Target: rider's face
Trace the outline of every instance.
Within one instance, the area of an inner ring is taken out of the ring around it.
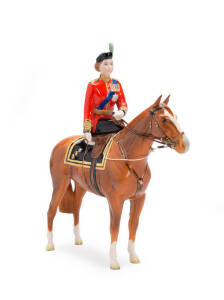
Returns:
[[[106,59],[100,64],[99,69],[100,71],[103,76],[109,77],[113,70],[113,60],[111,59]]]

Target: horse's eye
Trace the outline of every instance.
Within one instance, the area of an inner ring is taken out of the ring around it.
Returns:
[[[163,119],[162,121],[164,124],[167,120],[168,119]]]

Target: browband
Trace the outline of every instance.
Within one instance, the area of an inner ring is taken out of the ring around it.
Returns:
[[[150,111],[151,116],[153,116],[155,112],[164,108],[166,108],[164,105],[162,106]]]

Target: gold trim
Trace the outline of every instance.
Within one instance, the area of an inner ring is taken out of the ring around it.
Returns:
[[[84,119],[84,132],[88,132],[91,131],[91,120],[90,119],[86,119],[85,121]]]
[[[94,113],[96,114],[105,115],[112,115],[113,111],[114,110],[106,110],[94,109]]]
[[[71,143],[70,144],[67,149],[64,161],[65,164],[71,165],[79,167],[91,168],[91,162],[84,161],[84,163],[82,163],[82,161],[73,160],[69,159],[70,156],[73,148],[76,144],[82,140],[83,140],[83,137],[79,137],[81,138],[78,138]],[[96,169],[99,170],[104,170],[106,165],[107,157],[108,155],[113,142],[113,138],[118,134],[113,134],[110,139],[103,152],[103,158],[101,163],[97,163],[96,165]]]
[[[88,83],[93,83],[97,81],[98,81],[99,78],[95,79],[94,79]]]
[[[109,93],[110,89],[110,84],[107,82],[105,82],[106,87],[107,91],[107,95]],[[107,105],[108,105],[108,104],[107,103]]]
[[[101,74],[100,76],[100,80],[101,78],[105,83],[106,81],[106,83],[110,81],[112,79],[109,77],[107,77]]]

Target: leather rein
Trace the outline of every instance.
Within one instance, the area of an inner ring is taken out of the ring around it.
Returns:
[[[134,135],[149,139],[154,141],[163,145],[164,146],[158,146],[157,149],[159,149],[169,147],[173,149],[174,148],[176,144],[175,140],[183,133],[181,131],[179,134],[172,138],[168,137],[164,131],[159,125],[158,121],[156,120],[155,113],[157,111],[166,108],[165,106],[162,106],[150,111],[151,118],[150,121],[150,131],[152,131],[153,122],[157,129],[159,129],[162,134],[162,137],[157,137],[150,133],[149,134],[145,133],[139,133],[133,129],[129,128],[126,126],[124,126],[124,128]],[[127,125],[129,124],[124,120],[121,121]]]

